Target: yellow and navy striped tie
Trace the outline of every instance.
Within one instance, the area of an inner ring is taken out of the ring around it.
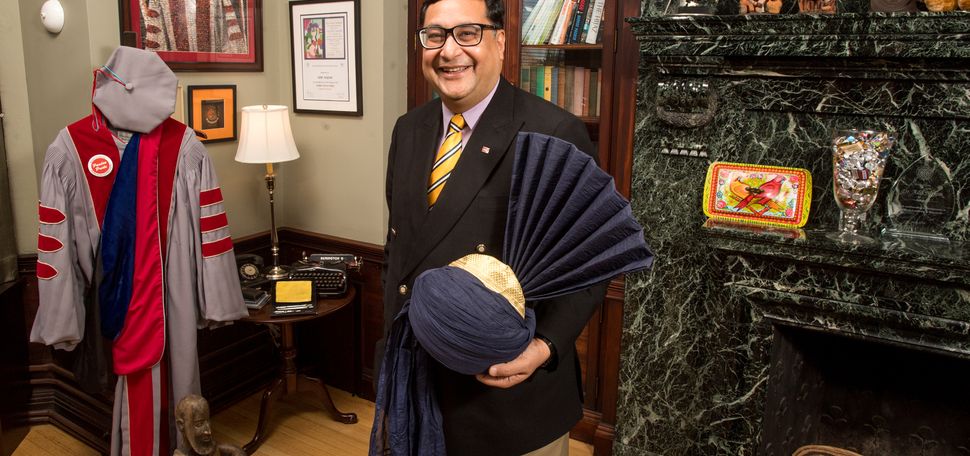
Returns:
[[[448,132],[436,155],[429,180],[427,193],[429,209],[434,206],[459,158],[462,150],[462,136],[461,131],[465,126],[465,122],[462,114],[455,114],[452,118],[449,124]]]

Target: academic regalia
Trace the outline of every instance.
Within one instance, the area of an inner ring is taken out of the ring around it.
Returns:
[[[94,113],[61,130],[45,155],[40,192],[38,258],[39,309],[29,339],[69,351],[102,340],[110,346],[109,364],[117,375],[111,445],[111,455],[171,454],[175,447],[174,404],[188,393],[200,394],[196,330],[207,325],[235,320],[247,315],[235,269],[233,250],[220,188],[210,158],[192,130],[169,117],[174,107],[176,77],[154,53],[132,48],[118,48],[105,66],[95,72]],[[87,350],[79,366],[81,383],[91,386],[88,376],[105,376],[91,367],[99,364],[98,350]]]

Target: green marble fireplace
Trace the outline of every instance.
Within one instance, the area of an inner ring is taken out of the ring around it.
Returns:
[[[645,2],[642,17],[629,19],[641,49],[631,201],[658,258],[652,271],[627,277],[615,455],[789,455],[803,444],[828,443],[871,455],[970,455],[970,251],[967,247],[970,203],[970,13],[866,13],[868,3],[840,2],[838,15],[735,15],[737,2],[720,1],[717,16],[663,16],[667,2]],[[713,160],[806,168],[813,174],[813,201],[808,223],[802,231],[735,230],[704,227],[701,199],[706,170]],[[839,211],[833,198],[830,139],[836,127],[893,130],[898,138],[867,227],[876,243],[864,245],[841,244],[826,235],[836,230]],[[906,166],[930,154],[944,164],[956,191],[955,216],[940,228],[953,241],[947,245],[881,238],[878,233],[886,224],[885,192]],[[668,107],[681,103],[699,116],[670,116]],[[670,87],[690,88],[676,97],[670,96]],[[786,2],[782,11],[798,11],[793,2]]]

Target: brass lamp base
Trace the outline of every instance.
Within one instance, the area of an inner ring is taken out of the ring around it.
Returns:
[[[283,266],[273,266],[266,269],[263,274],[266,279],[273,281],[275,281],[288,278],[288,268]]]

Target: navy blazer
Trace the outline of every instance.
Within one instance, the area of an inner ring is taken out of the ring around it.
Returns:
[[[414,280],[424,270],[443,266],[469,253],[485,253],[501,259],[516,135],[520,131],[541,133],[567,140],[596,159],[595,150],[583,122],[573,115],[540,98],[512,86],[503,78],[473,133],[432,212],[427,209],[426,189],[433,159],[443,130],[440,99],[435,99],[401,116],[395,125],[388,157],[386,188],[389,222],[382,276],[384,287],[384,336],[388,333],[394,318],[410,295]],[[537,324],[536,333],[548,338],[556,347],[557,359],[518,386],[508,389],[491,388],[471,377],[453,372],[437,364],[432,372],[444,423],[446,446],[450,455],[518,455],[537,449],[568,432],[582,416],[582,383],[574,342],[605,295],[606,283],[566,296],[528,304],[536,310]],[[383,343],[378,344],[375,367],[383,354]]]

